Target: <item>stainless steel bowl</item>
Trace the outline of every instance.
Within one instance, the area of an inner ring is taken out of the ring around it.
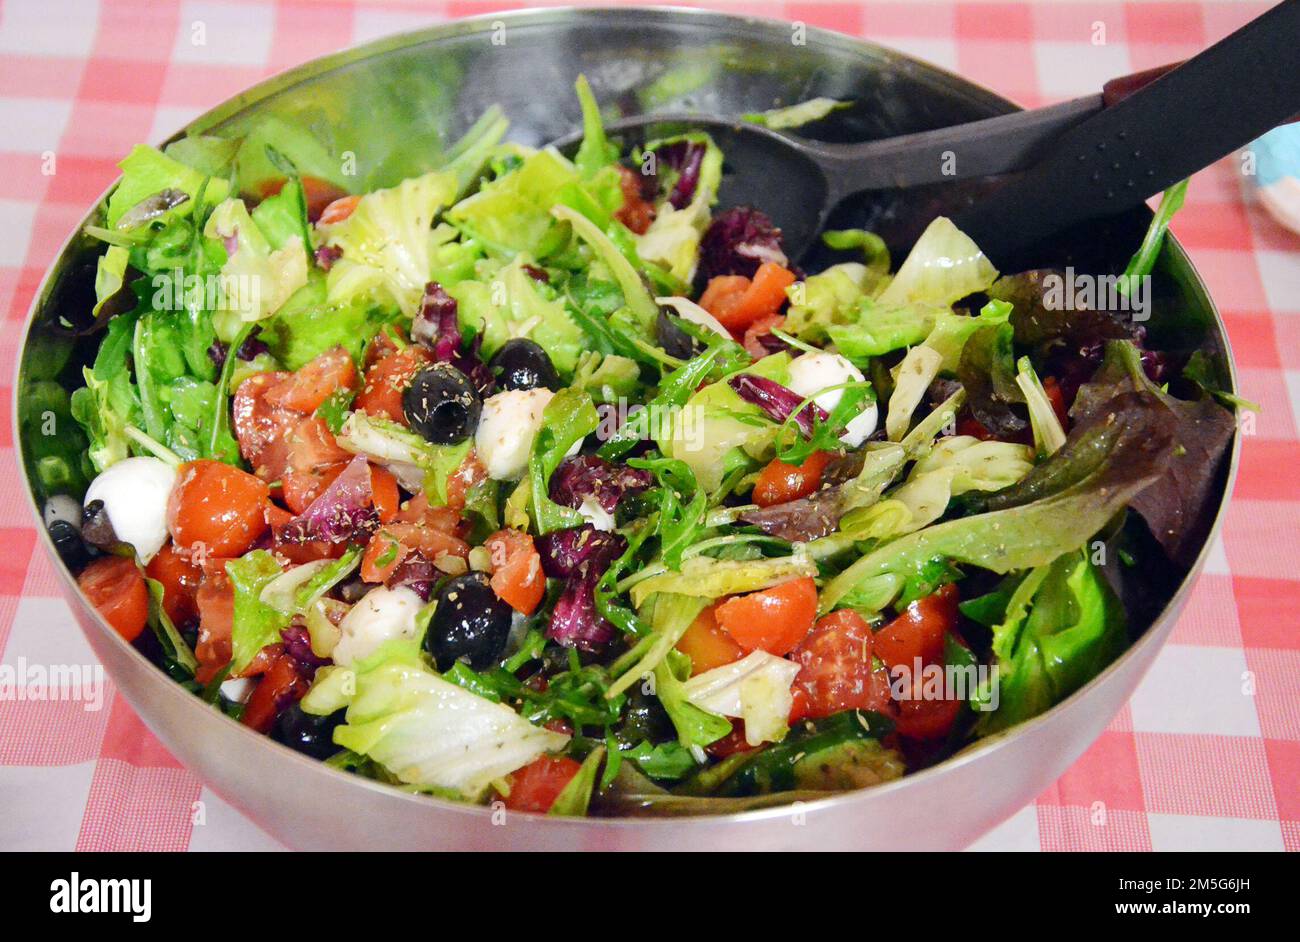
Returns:
[[[827,137],[862,139],[920,130],[1008,111],[1013,104],[954,75],[872,44],[815,29],[702,11],[619,9],[520,12],[459,21],[321,59],[260,84],[196,120],[187,131],[233,132],[250,119],[272,114],[322,130],[338,153],[354,152],[361,181],[379,185],[421,170],[492,102],[503,106],[514,139],[533,144],[556,137],[580,121],[571,86],[579,71],[589,76],[601,102],[617,102],[627,113],[692,109],[734,115],[822,95],[861,103],[824,127]],[[516,814],[501,818],[488,809],[411,795],[325,767],[230,721],[182,689],[113,632],[79,594],[72,576],[59,565],[64,592],[93,649],[127,699],[168,748],[214,790],[292,848],[449,849],[938,849],[963,847],[1035,798],[1081,754],[1127,701],[1172,628],[1207,554],[1203,549],[1194,568],[1141,638],[1099,677],[1048,713],[917,774],[883,786],[795,806],[711,818],[563,820]],[[87,307],[96,246],[74,233],[46,278],[29,317],[20,359],[15,420],[18,440],[26,433],[18,417],[38,381],[70,381],[75,363],[93,354],[95,340],[71,340],[56,327],[59,315]],[[1163,309],[1152,329],[1183,339],[1204,336],[1231,372],[1226,336],[1208,293],[1180,247],[1169,241],[1162,264],[1178,303]],[[34,509],[40,502],[33,450],[22,448]],[[1223,478],[1225,500],[1238,459],[1235,444]]]

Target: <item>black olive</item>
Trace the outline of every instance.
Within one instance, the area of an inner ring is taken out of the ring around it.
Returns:
[[[656,337],[661,347],[670,355],[679,359],[688,360],[702,352],[704,345],[682,328],[675,317],[661,309],[656,322]]]
[[[277,716],[272,731],[272,738],[295,750],[318,759],[326,759],[340,751],[341,747],[334,743],[332,737],[334,729],[342,723],[345,715],[344,709],[325,716],[310,714],[304,711],[299,704],[293,703]]]
[[[102,500],[95,500],[85,505],[82,516],[81,537],[87,543],[105,551],[111,551],[121,545],[106,511]]]
[[[70,570],[77,572],[89,562],[89,553],[80,533],[71,523],[57,518],[48,525],[48,532],[61,559]]]
[[[501,387],[508,390],[525,390],[542,387],[555,391],[561,389],[557,372],[545,350],[534,341],[524,338],[515,338],[507,341],[491,358],[489,366],[493,373],[498,376]]]
[[[426,439],[435,444],[446,445],[460,443],[474,433],[481,413],[482,401],[477,391],[464,373],[450,364],[440,363],[422,370],[416,374],[403,394],[403,411],[411,427]]]
[[[471,572],[451,580],[442,588],[424,643],[440,671],[449,670],[457,660],[466,659],[472,668],[479,670],[493,665],[502,655],[511,629],[512,608],[493,593],[487,576],[480,572]]]

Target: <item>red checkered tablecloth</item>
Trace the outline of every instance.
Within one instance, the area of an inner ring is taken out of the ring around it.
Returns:
[[[1300,238],[1276,225],[1255,202],[1233,159],[1196,176],[1174,228],[1209,283],[1227,322],[1245,395],[1264,407],[1244,447],[1240,477],[1222,536],[1170,641],[1128,706],[1084,757],[1048,790],[977,844],[980,849],[1300,849],[1300,498],[1294,481],[1300,462]],[[19,330],[46,267],[85,209],[116,175],[115,162],[137,141],[158,142],[188,120],[267,75],[352,44],[441,20],[516,6],[496,0],[427,3],[284,0],[2,0],[0,14],[0,309],[7,319],[0,337],[0,404],[8,414]],[[162,748],[108,684],[101,710],[70,702],[0,699],[0,849],[273,849],[280,845],[210,792]],[[1109,78],[1186,57],[1266,9],[1267,3],[790,3],[738,0],[704,5],[808,23],[870,38],[962,73],[1030,106],[1095,91]],[[94,659],[59,592],[21,497],[9,420],[0,426],[0,666],[90,664]]]

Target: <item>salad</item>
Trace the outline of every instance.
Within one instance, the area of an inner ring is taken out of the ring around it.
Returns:
[[[70,399],[49,406],[76,421],[52,442],[32,444],[50,532],[88,599],[114,629],[212,708],[296,750],[358,775],[445,798],[558,815],[724,813],[889,782],[1045,711],[1103,671],[1160,608],[1203,543],[1238,405],[1197,340],[1155,346],[1141,322],[1113,303],[1056,304],[1058,269],[1003,274],[947,218],[935,218],[901,263],[867,230],[825,232],[831,265],[801,271],[761,207],[717,208],[725,156],[705,133],[683,133],[624,150],[606,137],[596,100],[580,78],[584,138],[573,157],[505,142],[506,120],[494,108],[419,177],[359,184],[309,131],[276,119],[233,137],[199,136],[131,151],[90,235],[101,242],[93,309],[66,329],[98,338]],[[1182,188],[1172,190],[1119,283],[1123,292],[1149,276]]]

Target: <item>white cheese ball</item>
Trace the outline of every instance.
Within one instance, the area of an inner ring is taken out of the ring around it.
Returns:
[[[861,371],[843,356],[826,352],[804,353],[791,361],[788,388],[803,397],[813,396],[816,404],[828,413],[838,405],[844,390],[836,389],[818,395],[822,390],[852,382],[862,382],[865,378]],[[874,431],[878,421],[878,406],[874,401],[848,423],[839,440],[850,447],[859,447]]]
[[[175,468],[158,458],[141,456],[126,458],[112,465],[94,479],[87,490],[84,499],[86,506],[97,500],[103,502],[104,511],[118,539],[131,545],[141,563],[147,563],[162,548],[168,537],[166,517],[168,500],[177,476]]]
[[[332,653],[332,659],[338,665],[349,666],[373,653],[384,642],[397,638],[414,636],[417,629],[417,615],[425,603],[417,593],[405,586],[391,588],[380,586],[370,591],[353,606],[339,624],[341,635]]]
[[[491,478],[498,480],[517,480],[524,475],[535,437],[542,426],[543,412],[555,394],[543,387],[526,390],[507,390],[492,396],[484,401],[475,436],[475,452]]]

